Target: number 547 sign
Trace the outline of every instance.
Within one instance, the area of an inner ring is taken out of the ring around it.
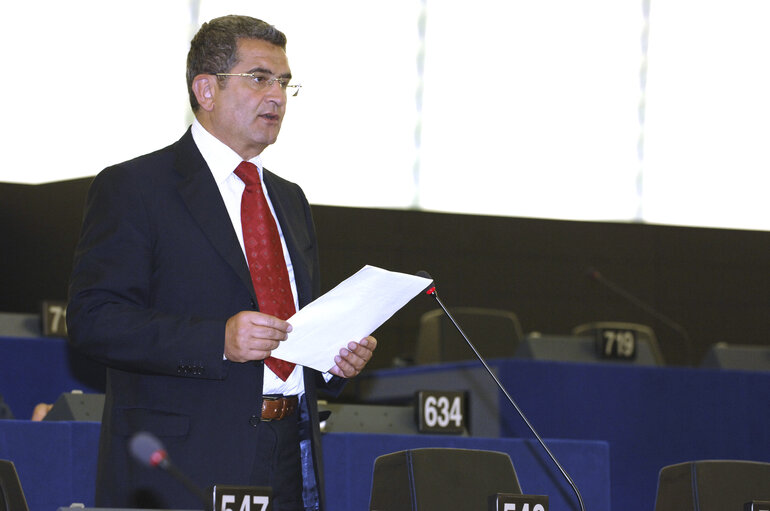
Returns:
[[[466,431],[466,421],[467,409],[465,392],[453,391],[419,391],[417,395],[418,408],[417,412],[418,432],[437,433],[462,434]]]

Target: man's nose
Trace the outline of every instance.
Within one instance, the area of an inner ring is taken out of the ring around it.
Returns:
[[[269,83],[266,89],[265,95],[272,99],[286,101],[286,89],[281,85],[280,81],[276,80],[271,83]]]

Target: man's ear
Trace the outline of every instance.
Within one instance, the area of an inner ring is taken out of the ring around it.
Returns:
[[[214,99],[218,86],[218,85],[215,75],[203,74],[199,74],[193,79],[192,88],[194,94],[201,108],[206,111],[212,111],[214,104]]]

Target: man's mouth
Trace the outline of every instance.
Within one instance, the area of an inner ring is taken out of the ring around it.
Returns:
[[[280,116],[276,114],[269,113],[265,113],[258,116],[266,120],[271,121],[276,121],[280,120]]]

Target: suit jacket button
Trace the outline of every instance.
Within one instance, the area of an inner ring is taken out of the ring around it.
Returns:
[[[259,417],[256,415],[252,415],[249,420],[249,423],[251,426],[256,428],[259,424],[261,422],[260,417]]]
[[[257,310],[257,305],[254,300],[251,300],[250,303],[252,310]]]

